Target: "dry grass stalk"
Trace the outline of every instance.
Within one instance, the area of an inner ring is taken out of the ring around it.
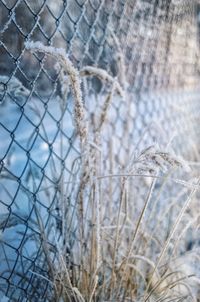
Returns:
[[[25,47],[33,52],[41,52],[49,55],[54,57],[58,62],[61,68],[67,73],[69,77],[72,90],[74,97],[74,108],[76,128],[80,138],[82,154],[82,160],[83,164],[82,165],[81,182],[78,196],[80,208],[79,208],[81,220],[82,220],[81,232],[82,240],[84,236],[83,229],[83,199],[84,189],[86,184],[88,180],[88,176],[86,172],[87,170],[85,167],[88,161],[86,157],[89,154],[88,149],[88,129],[86,119],[86,114],[84,106],[82,97],[81,82],[78,70],[75,68],[63,49],[60,49],[49,46],[46,46],[39,42],[27,42]],[[62,72],[61,76],[63,81],[67,81],[66,77]],[[64,89],[63,93],[66,94],[66,89]],[[68,83],[64,84],[67,88]]]
[[[114,32],[113,28],[111,26],[109,29],[115,45],[117,50],[117,58],[119,62],[119,78],[123,88],[126,90],[127,83],[126,78],[126,70],[125,61],[121,46],[120,42],[118,38]]]
[[[81,87],[81,83],[78,70],[74,67],[72,63],[66,54],[64,49],[60,49],[49,46],[46,46],[39,42],[27,42],[25,47],[33,52],[41,52],[49,55],[52,56],[57,59],[60,65],[66,72],[69,76],[70,81],[75,102],[74,110],[75,112],[75,120],[77,128],[78,134],[79,134],[82,145],[82,146],[86,143],[87,139],[87,132],[88,132],[86,124],[85,115],[85,109],[83,103]]]
[[[100,116],[98,126],[96,128],[96,132],[100,132],[102,127],[105,122],[108,110],[109,107],[112,101],[114,93],[115,87],[115,82],[114,82],[111,90],[107,96],[105,101],[103,105],[102,111]]]
[[[124,98],[124,91],[120,84],[119,83],[115,78],[110,75],[109,75],[107,71],[103,69],[91,66],[86,66],[82,68],[80,72],[80,76],[84,77],[85,76],[93,76],[97,77],[101,80],[105,82],[110,83],[112,86],[115,82],[115,88],[117,93],[123,98]]]
[[[75,115],[77,130],[81,140],[83,160],[81,164],[80,179],[78,190],[73,206],[79,204],[79,211],[71,218],[77,226],[75,233],[77,242],[70,252],[69,264],[65,260],[66,247],[57,247],[60,257],[58,262],[60,266],[59,272],[50,278],[55,284],[56,290],[55,299],[66,302],[71,301],[141,301],[177,301],[190,296],[197,300],[188,281],[192,275],[180,269],[171,269],[173,257],[179,256],[179,243],[188,229],[198,220],[195,216],[192,220],[186,219],[186,212],[196,192],[200,188],[199,184],[171,177],[170,172],[182,168],[188,169],[187,164],[173,153],[161,149],[157,146],[151,146],[138,153],[136,149],[128,160],[128,164],[123,168],[116,169],[114,159],[116,150],[109,152],[110,164],[110,175],[105,168],[103,148],[101,144],[101,137],[109,107],[113,101],[114,93],[118,93],[123,99],[126,94],[126,84],[123,57],[119,55],[119,63],[122,74],[119,78],[121,84],[104,70],[96,67],[86,66],[79,72],[74,67],[62,50],[44,46],[39,43],[30,43],[26,46],[33,51],[40,51],[53,56],[58,60],[61,67],[68,74],[75,101]],[[85,111],[80,84],[80,77],[91,76],[97,77],[111,88],[103,105],[97,125],[94,129],[92,143],[88,139],[90,128],[87,124]],[[164,208],[160,219],[155,215],[158,204],[168,181],[183,186],[187,189],[169,200],[169,204]],[[166,228],[161,230],[163,221],[173,208],[180,213],[173,219],[168,236],[166,238]],[[181,226],[182,221],[187,222],[184,228],[177,238],[176,244],[172,246],[172,241]],[[145,177],[150,178],[150,184],[145,189],[140,181]],[[133,186],[141,185],[139,189],[144,191],[142,197],[136,194]],[[183,205],[175,205],[187,195],[188,190],[192,191]],[[120,54],[120,44],[113,32],[112,35],[113,39]],[[63,232],[67,230],[67,225],[64,214],[62,218],[65,226]],[[68,232],[68,236],[64,235],[66,240],[71,240],[72,233]],[[62,83],[66,80],[65,74],[61,72]],[[160,180],[164,180],[160,188],[156,189]],[[63,97],[67,95],[67,89],[63,89]],[[43,235],[43,228],[40,229]]]
[[[191,192],[185,203],[180,212],[173,225],[172,230],[163,247],[159,256],[159,258],[156,264],[156,266],[152,274],[152,276],[154,275],[156,267],[157,269],[159,265],[160,264],[165,253],[176,230],[185,212],[196,192],[196,191],[195,187]],[[146,291],[146,297],[144,300],[145,302],[148,301],[149,297],[151,296],[151,292],[147,294],[147,293],[149,289],[150,283],[148,284]],[[150,281],[148,282],[151,282],[151,278]],[[199,184],[199,181],[198,182]]]

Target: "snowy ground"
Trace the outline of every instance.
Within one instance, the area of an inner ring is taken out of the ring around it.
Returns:
[[[21,111],[19,106],[10,100],[0,105],[0,138],[1,146],[0,151],[1,167],[0,200],[0,227],[5,229],[0,238],[0,271],[3,278],[0,278],[0,290],[6,291],[7,284],[4,278],[11,280],[16,284],[20,278],[13,275],[13,271],[23,270],[30,275],[33,268],[29,262],[22,267],[23,259],[20,255],[30,258],[37,254],[37,245],[31,240],[21,245],[24,239],[24,234],[31,234],[31,219],[35,222],[35,215],[33,211],[33,199],[28,196],[27,191],[32,197],[36,197],[36,201],[44,224],[48,225],[49,210],[51,206],[49,202],[54,200],[55,188],[51,189],[59,177],[62,166],[61,159],[65,160],[65,175],[69,174],[73,160],[79,156],[77,145],[71,145],[74,129],[72,114],[72,104],[68,103],[68,109],[63,116],[59,103],[55,99],[50,101],[31,98]],[[142,135],[144,128],[153,123],[159,126],[163,130],[155,131],[153,137],[149,141],[150,127],[144,140],[144,146],[152,144],[157,134],[166,143],[170,137],[169,133],[173,133],[176,137],[176,145],[178,150],[189,150],[185,154],[193,148],[191,143],[197,142],[199,127],[194,127],[200,112],[198,92],[187,94],[177,93],[173,95],[147,95],[141,96],[138,104],[135,95],[131,100],[137,104],[128,109],[129,123],[128,145],[132,148]],[[116,149],[120,149],[123,136],[122,128],[127,119],[127,105],[122,102],[119,107],[117,102],[111,107],[108,115],[110,123],[105,131],[114,137]],[[166,138],[162,138],[162,132],[167,132]],[[47,195],[45,188],[50,187]],[[109,136],[105,135],[105,140],[109,140]],[[188,158],[192,157],[190,152]]]

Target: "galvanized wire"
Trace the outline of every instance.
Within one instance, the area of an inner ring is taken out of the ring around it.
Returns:
[[[157,141],[166,144],[175,137],[174,149],[180,154],[193,161],[198,158],[199,144],[199,117],[200,113],[199,90],[199,8],[195,1],[156,0],[152,1],[144,0],[60,0],[56,1],[50,0],[0,0],[0,98],[0,174],[0,298],[7,297],[12,301],[50,301],[52,285],[49,280],[54,268],[48,265],[48,256],[56,267],[56,242],[60,242],[62,235],[62,214],[60,210],[60,201],[63,197],[71,206],[74,187],[69,184],[67,193],[63,191],[63,184],[70,180],[75,179],[78,172],[76,163],[80,160],[80,151],[74,124],[73,104],[71,94],[64,105],[61,101],[62,90],[59,76],[54,67],[56,61],[43,54],[36,53],[32,54],[25,48],[25,41],[39,41],[44,44],[65,49],[74,66],[79,69],[87,65],[104,69],[114,77],[120,77],[123,72],[119,63],[119,52],[124,56],[127,93],[127,102],[117,99],[112,105],[110,116],[106,125],[105,145],[110,146],[111,140],[120,161],[124,154],[131,153],[132,146],[136,146],[141,137],[143,147],[153,144]],[[96,95],[103,95],[107,88],[95,77],[85,83],[88,94],[85,105],[93,114],[95,106],[101,106],[101,99]],[[74,244],[69,242],[67,249]],[[117,40],[113,39],[113,32]]]

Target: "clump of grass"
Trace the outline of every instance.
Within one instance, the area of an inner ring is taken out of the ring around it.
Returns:
[[[79,71],[75,68],[63,50],[45,46],[40,43],[27,43],[26,47],[32,51],[39,51],[57,58],[59,65],[68,75],[74,98],[74,115],[76,128],[81,144],[82,160],[78,184],[75,178],[74,183],[76,193],[70,198],[74,198],[68,206],[63,207],[66,211],[62,217],[64,243],[57,242],[57,266],[51,266],[51,259],[47,256],[51,273],[49,278],[54,290],[52,301],[135,301],[139,302],[156,301],[198,301],[198,290],[200,281],[195,271],[195,265],[191,263],[191,255],[182,249],[183,241],[187,242],[187,232],[198,220],[198,213],[192,210],[197,202],[196,194],[199,189],[199,180],[193,183],[172,177],[173,172],[189,166],[183,160],[174,154],[156,146],[150,146],[138,154],[134,151],[132,156],[125,161],[129,164],[124,167],[119,167],[114,163],[111,172],[106,169],[105,163],[109,159],[104,157],[105,145],[102,144],[108,112],[116,93],[126,102],[127,89],[126,85],[121,86],[120,82],[126,84],[125,73],[120,81],[99,68],[88,66]],[[86,77],[98,77],[108,88],[106,97],[95,125],[91,123],[82,99],[81,78]],[[193,255],[198,259],[199,255],[199,249],[193,251]],[[116,151],[110,150],[110,158],[114,158]],[[43,245],[46,255],[48,255],[47,245]],[[147,186],[143,182],[147,177],[149,181]],[[187,261],[187,268],[180,264]],[[117,38],[113,36],[115,42],[119,47]],[[63,195],[62,203],[67,203]],[[40,232],[45,233],[43,227]],[[120,64],[124,63],[121,57]],[[66,77],[62,76],[63,82]],[[163,202],[167,197],[167,202]]]

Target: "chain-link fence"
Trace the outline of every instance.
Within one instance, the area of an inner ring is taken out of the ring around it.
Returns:
[[[52,282],[58,260],[58,247],[61,241],[65,248],[65,263],[68,263],[70,252],[76,244],[76,226],[72,226],[70,219],[76,206],[75,191],[81,153],[75,125],[73,97],[69,86],[63,84],[66,76],[56,64],[58,60],[41,52],[32,52],[24,46],[26,41],[39,41],[45,45],[64,49],[73,65],[84,73],[84,66],[92,66],[107,72],[114,81],[119,81],[120,87],[125,90],[125,99],[118,94],[110,106],[102,134],[103,156],[105,171],[112,171],[112,167],[106,162],[110,155],[110,149],[114,150],[112,162],[123,167],[136,145],[144,148],[157,142],[165,146],[170,142],[178,153],[191,161],[197,160],[199,155],[199,120],[200,112],[199,89],[199,7],[195,1],[161,0],[56,0],[0,0],[0,28],[1,32],[0,53],[0,172],[0,297],[1,301],[57,301],[52,295]],[[85,105],[90,121],[95,120],[96,112],[101,109],[111,84],[101,80],[95,73],[91,75],[88,71],[90,78],[83,78],[82,86]],[[67,223],[68,232],[75,234],[69,240],[63,236],[63,214]],[[65,210],[60,204],[65,198]]]

